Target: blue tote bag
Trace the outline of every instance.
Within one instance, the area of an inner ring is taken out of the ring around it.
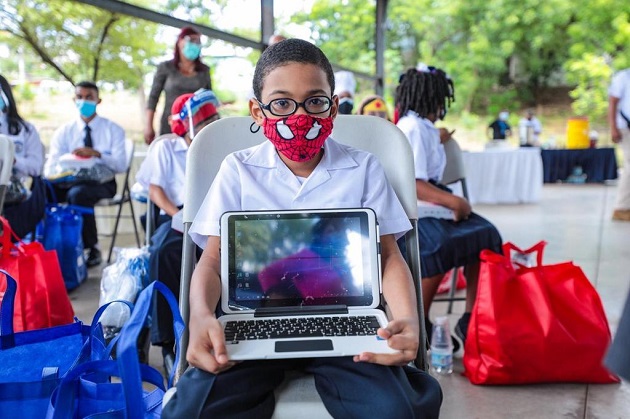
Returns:
[[[112,346],[106,347],[98,319],[107,306],[102,306],[95,315],[92,326],[86,325],[79,321],[66,325],[17,333],[13,333],[13,305],[17,287],[16,281],[5,271],[0,270],[0,277],[5,277],[7,284],[0,309],[0,417],[4,417],[4,412],[15,412],[16,417],[29,418],[40,418],[45,417],[51,395],[67,372],[84,362],[107,358]]]
[[[54,202],[46,204],[46,211],[44,219],[38,226],[36,235],[47,250],[56,250],[67,291],[79,286],[87,277],[87,268],[83,251],[82,232],[83,221],[82,214],[94,214],[93,208],[57,203],[52,186],[48,183],[49,189]]]
[[[63,419],[92,417],[102,419],[121,419],[160,418],[162,398],[165,392],[164,379],[155,368],[139,363],[137,348],[137,340],[151,310],[153,302],[153,292],[157,291],[165,297],[173,314],[173,323],[176,340],[176,364],[179,360],[180,342],[184,329],[184,324],[175,298],[168,288],[159,281],[155,281],[140,293],[131,316],[120,332],[116,348],[117,360],[100,360],[87,362],[78,366],[69,372],[52,395],[46,419]],[[105,376],[121,378],[119,382],[101,379]],[[144,382],[153,385],[150,391],[142,387]],[[168,387],[172,385],[174,370],[168,382]]]

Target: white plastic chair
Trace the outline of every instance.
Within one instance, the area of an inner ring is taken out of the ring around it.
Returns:
[[[368,116],[344,115],[336,117],[333,136],[336,140],[371,152],[379,158],[391,183],[403,205],[413,227],[406,235],[406,258],[414,279],[421,327],[420,346],[415,364],[420,368],[427,370],[424,320],[420,284],[420,262],[417,232],[417,211],[413,156],[405,135],[394,125],[384,119]],[[186,198],[183,213],[184,233],[180,303],[183,318],[187,321],[190,316],[188,302],[190,281],[195,263],[194,243],[188,234],[191,224],[225,156],[235,151],[259,144],[266,140],[261,131],[255,134],[250,133],[250,126],[253,121],[250,117],[234,117],[218,120],[198,133],[189,150],[187,163]],[[321,418],[330,417],[317,393],[312,375],[296,374],[289,376],[276,392],[276,408],[273,418],[302,417],[308,412],[308,416]],[[185,357],[181,357],[177,372],[178,377],[186,370]],[[181,344],[183,349],[188,347],[187,330]]]
[[[12,140],[7,135],[0,135],[0,213],[2,213],[4,203],[5,195],[9,185],[12,172],[13,164],[15,153],[15,146]]]
[[[450,185],[460,182],[463,195],[468,201],[468,192],[466,182],[465,168],[461,148],[455,139],[451,138],[443,144],[446,156],[446,164],[441,181],[445,185]],[[454,301],[464,301],[466,297],[455,297],[458,274],[460,267],[452,269],[451,284],[448,297],[439,297],[432,300],[435,302],[448,302],[448,306],[447,313],[451,315]]]
[[[122,186],[122,192],[111,198],[102,199],[95,204],[95,207],[110,207],[114,206],[118,207],[116,216],[110,215],[98,215],[101,217],[110,218],[115,216],[115,222],[113,230],[110,234],[112,235],[112,238],[108,254],[107,262],[110,262],[117,235],[119,225],[121,217],[130,218],[132,223],[138,248],[141,247],[135,216],[134,208],[131,198],[129,182],[129,177],[131,166],[133,159],[134,149],[135,145],[131,139],[125,139],[125,149],[127,161],[127,165]],[[130,216],[121,216],[124,203],[129,203],[130,212]]]

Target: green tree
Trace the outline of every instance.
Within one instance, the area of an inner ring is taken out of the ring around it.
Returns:
[[[164,50],[164,46],[155,41],[158,28],[155,24],[119,15],[80,3],[60,0],[5,0],[4,6],[0,12],[0,29],[13,35],[15,40],[14,45],[21,45],[33,52],[46,64],[52,68],[65,79],[74,84],[81,79],[89,79],[97,81],[123,82],[126,87],[136,88],[142,85],[142,78],[150,69],[150,60]]]
[[[576,18],[569,28],[568,34],[571,40],[570,55],[564,66],[567,73],[567,80],[577,87],[570,93],[574,100],[573,105],[574,113],[588,116],[592,119],[600,119],[606,115],[607,107],[607,89],[612,73],[619,70],[630,67],[630,3],[625,0],[597,0],[589,1],[579,0],[574,4]]]

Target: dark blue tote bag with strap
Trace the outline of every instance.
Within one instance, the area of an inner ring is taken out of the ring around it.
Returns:
[[[87,277],[87,267],[83,251],[82,232],[83,221],[82,214],[94,214],[93,208],[58,203],[51,185],[47,183],[54,201],[46,205],[45,217],[38,227],[37,236],[47,250],[56,250],[67,291],[79,286]]]
[[[66,325],[17,333],[13,333],[13,305],[17,286],[16,282],[6,271],[0,270],[0,282],[6,278],[6,287],[0,309],[0,417],[41,418],[45,417],[51,395],[65,374],[82,363],[93,360],[108,359],[112,346],[106,346],[98,320],[107,305],[100,308],[95,315],[92,326],[86,325],[79,321]]]
[[[180,342],[184,329],[184,324],[175,298],[169,289],[162,282],[154,281],[140,293],[131,316],[120,332],[116,348],[117,359],[86,362],[71,370],[52,395],[46,418],[51,419],[83,418],[90,417],[102,419],[138,419],[145,418],[158,419],[161,415],[162,398],[165,392],[164,379],[155,368],[139,363],[137,348],[137,339],[151,311],[154,291],[161,293],[167,301],[173,315],[173,323],[176,340],[176,365],[180,354]],[[104,376],[121,378],[119,381],[101,380]],[[168,380],[168,386],[172,385],[174,370]],[[151,384],[151,389],[143,388],[143,383]]]

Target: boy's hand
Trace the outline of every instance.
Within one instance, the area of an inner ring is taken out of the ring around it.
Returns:
[[[388,344],[392,348],[401,351],[393,354],[378,354],[367,352],[357,355],[353,358],[355,362],[367,362],[390,366],[403,366],[416,359],[419,343],[419,336],[417,320],[403,319],[397,319],[389,322],[386,328],[382,328],[378,329],[377,333],[379,337],[386,339]]]
[[[439,133],[441,145],[445,143],[452,138],[452,136],[455,131],[456,130],[449,131],[445,128],[439,128]]]
[[[456,222],[468,219],[469,216],[472,211],[472,209],[468,201],[464,198],[453,195],[453,197],[455,200],[453,208],[455,220]]]
[[[621,133],[617,127],[615,126],[617,125],[613,125],[611,128],[611,138],[614,144],[615,143],[620,143],[622,139],[622,137]]]
[[[236,363],[228,360],[223,329],[216,317],[211,315],[196,319],[190,323],[190,340],[187,352],[187,361],[191,365],[211,373],[217,374],[232,367]]]
[[[96,150],[90,147],[81,147],[76,149],[71,153],[73,154],[80,157],[101,157],[101,153]]]

